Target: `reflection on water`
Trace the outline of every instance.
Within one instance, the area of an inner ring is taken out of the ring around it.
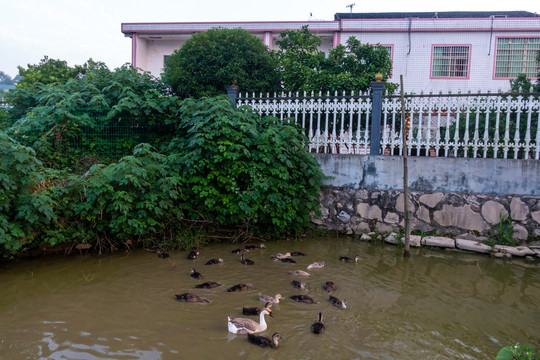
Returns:
[[[128,340],[126,345],[132,349],[118,350],[113,350],[108,344],[109,340],[97,337],[96,341],[104,344],[94,343],[96,340],[88,340],[84,338],[91,338],[92,334],[85,332],[81,332],[78,334],[72,334],[74,339],[78,337],[78,343],[66,340],[61,340],[61,343],[56,342],[55,337],[64,337],[56,334],[66,333],[70,330],[62,327],[63,322],[43,322],[44,328],[48,325],[53,325],[50,332],[46,331],[42,334],[45,336],[41,339],[42,345],[38,345],[36,356],[35,358],[42,359],[83,359],[87,360],[96,359],[140,359],[157,360],[162,358],[162,353],[156,349],[148,350],[149,351],[133,349],[138,346],[136,343],[139,339],[132,337]],[[124,341],[119,338],[115,338],[111,341],[120,343]]]
[[[251,266],[241,265],[239,255],[230,253],[238,245],[215,245],[200,249],[201,255],[197,260],[188,260],[185,252],[171,253],[169,259],[159,259],[155,253],[144,250],[103,256],[81,256],[38,259],[7,264],[0,270],[0,359],[197,359],[246,358],[322,359],[493,359],[502,346],[517,342],[540,348],[540,264],[518,259],[508,261],[475,254],[414,248],[411,259],[403,259],[401,249],[389,245],[365,243],[349,239],[331,238],[266,243],[268,248],[251,251],[247,257],[256,263]],[[242,306],[263,306],[258,299],[259,292],[268,295],[282,294],[285,300],[274,306],[274,318],[267,318],[268,328],[262,335],[268,336],[277,331],[286,338],[277,350],[260,348],[248,343],[245,335],[227,333],[227,316],[242,317]],[[331,280],[338,286],[333,295],[347,301],[348,309],[344,310],[332,306],[322,285]],[[175,300],[174,294],[193,292],[210,300],[210,304],[181,303]],[[307,255],[295,257],[296,265],[271,260],[271,254],[302,250]],[[325,268],[309,270],[311,277],[290,276],[289,270],[306,270],[307,265],[317,261],[325,261]],[[321,336],[311,333],[310,328],[319,312],[323,313],[326,330]],[[319,302],[315,304],[295,303],[288,296],[305,293]],[[194,289],[194,285],[205,281],[218,281],[224,285],[213,289]],[[225,290],[238,283],[250,283],[254,286],[246,291],[230,293]],[[358,263],[341,263],[338,256],[361,256]],[[306,282],[307,290],[296,290],[290,283],[294,279]],[[225,260],[222,264],[206,266],[205,261],[220,257]],[[190,278],[191,267],[203,274],[203,279]]]

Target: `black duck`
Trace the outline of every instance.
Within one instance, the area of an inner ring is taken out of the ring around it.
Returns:
[[[168,258],[169,256],[169,254],[161,250],[158,250],[157,252],[157,256],[162,259]]]
[[[344,256],[340,256],[339,259],[340,261],[349,262],[357,262],[359,260],[359,256],[355,256],[354,259],[352,259],[348,257]]]
[[[231,287],[226,291],[230,292],[234,292],[247,290],[252,287],[252,284],[237,284]]]
[[[306,285],[305,282],[301,282],[296,280],[292,280],[291,282],[293,286],[294,287],[298,289],[302,290],[306,289]]]
[[[244,256],[245,255],[241,254],[241,260],[240,260],[242,264],[247,265],[253,265],[254,263],[255,262],[249,259],[244,258]]]
[[[243,312],[242,310],[243,315],[259,315],[261,311],[265,308],[269,308],[271,307],[273,303],[269,302],[267,302],[264,308],[254,307],[243,307]]]
[[[336,285],[331,281],[326,281],[322,286],[327,292],[331,292],[336,290]]]
[[[207,303],[211,302],[208,299],[204,298],[192,293],[185,293],[181,294],[175,294],[176,299],[179,301],[195,303]]]
[[[297,262],[293,259],[289,258],[283,258],[279,259],[279,260],[285,263],[295,263]]]
[[[286,340],[277,332],[273,334],[271,339],[263,336],[254,335],[250,333],[247,334],[247,338],[250,343],[263,347],[270,347],[275,349],[279,347],[279,340]]]
[[[245,251],[250,251],[255,249],[266,248],[265,244],[262,244],[262,243],[258,245],[246,245],[245,247]]]
[[[323,322],[322,321],[322,314],[323,313],[319,312],[318,319],[318,321],[312,324],[311,327],[311,331],[316,334],[319,334],[325,331],[325,326]]]
[[[306,256],[306,254],[299,251],[294,251],[290,253],[292,257],[293,256]]]
[[[309,304],[314,304],[318,303],[314,301],[310,296],[306,295],[294,295],[289,297],[295,301],[300,302],[301,302]]]
[[[203,288],[210,289],[218,287],[224,284],[221,283],[212,281],[208,281],[203,283],[195,285],[195,288]]]
[[[200,252],[194,251],[190,251],[187,256],[188,259],[196,259],[198,257],[199,253]]]
[[[197,279],[201,279],[202,277],[202,275],[193,268],[191,270],[190,276]]]
[[[335,306],[342,309],[346,309],[347,307],[347,305],[346,300],[340,300],[337,298],[331,295],[329,295],[329,301]]]
[[[223,259],[219,258],[217,259],[211,259],[205,263],[205,265],[209,265],[218,264],[223,262]]]

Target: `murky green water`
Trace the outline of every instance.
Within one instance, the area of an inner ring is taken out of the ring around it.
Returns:
[[[38,259],[5,265],[0,271],[0,359],[253,359],[493,359],[502,346],[516,342],[540,348],[540,264],[519,259],[507,261],[480,255],[414,248],[411,259],[403,259],[401,250],[390,245],[365,243],[348,239],[302,240],[267,243],[267,248],[246,253],[246,257],[256,262],[253,266],[241,265],[239,256],[231,253],[235,245],[217,245],[202,249],[200,259],[188,260],[184,252],[172,253],[169,259],[160,259],[153,253],[145,250],[102,256],[81,256]],[[268,328],[262,335],[269,336],[276,331],[286,338],[277,350],[260,348],[247,342],[246,336],[228,334],[226,316],[241,316],[242,306],[263,306],[257,299],[259,292],[270,295],[281,293],[286,299],[274,307],[275,318],[268,318]],[[290,270],[306,270],[307,265],[316,261],[325,261],[325,268],[308,271],[313,275],[302,279],[308,286],[307,291],[292,288]],[[347,301],[349,308],[344,311],[331,305],[321,283],[332,280],[338,287],[334,295]],[[308,256],[295,258],[296,264],[276,262],[270,259],[271,254],[295,250],[304,252]],[[188,291],[207,297],[211,304],[182,303],[175,300],[174,295]],[[323,313],[326,332],[320,335],[311,334],[310,327],[319,312]],[[288,296],[306,293],[320,303],[311,305],[293,302]],[[209,290],[192,288],[197,284],[209,280],[223,282],[224,286]],[[236,293],[226,292],[227,287],[246,282],[254,284],[250,290]],[[341,263],[338,257],[360,255],[359,263]],[[223,264],[204,266],[207,259],[223,257]],[[189,274],[192,267],[204,275],[202,280],[192,279]]]

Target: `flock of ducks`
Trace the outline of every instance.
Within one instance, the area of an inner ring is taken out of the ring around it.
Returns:
[[[246,334],[249,342],[263,347],[278,348],[280,340],[286,339],[275,331],[271,338],[255,335],[266,330],[268,326],[265,316],[274,317],[272,307],[285,299],[279,293],[274,296],[265,295],[259,292],[258,300],[265,303],[264,307],[243,307],[241,314],[251,316],[259,316],[259,321],[247,318],[233,317],[227,316],[227,327],[229,332],[235,334]],[[189,292],[174,295],[178,301],[193,303],[210,303],[208,299]],[[247,244],[244,249],[235,249],[231,253],[241,254],[240,262],[245,265],[255,265],[254,261],[245,258],[244,253],[259,248],[267,248],[263,243],[257,246]],[[290,257],[306,255],[300,252],[277,253],[270,257],[276,261],[291,263],[297,263]],[[322,312],[318,312],[318,320],[311,325],[311,331],[315,334],[322,334],[325,329]],[[302,294],[289,296],[291,300],[308,304],[317,304],[318,302],[308,295]],[[328,302],[341,309],[347,309],[347,302],[329,294]],[[194,286],[199,289],[211,289],[224,285],[219,282],[207,281]],[[253,286],[248,283],[241,283],[228,288],[227,292],[245,291]],[[334,292],[337,288],[333,281],[326,281],[321,287],[329,293]],[[291,284],[296,289],[303,290],[308,289],[304,281],[292,280]],[[302,270],[290,270],[289,274],[308,278],[311,274]],[[308,270],[321,268],[325,267],[325,261],[311,263],[307,266]],[[207,261],[204,265],[211,265],[223,263],[223,258],[215,258]],[[359,256],[352,258],[340,256],[339,260],[345,262],[358,262]],[[192,267],[190,274],[191,278],[201,279],[202,275]],[[188,259],[197,259],[200,255],[198,251],[190,251],[187,255]],[[168,253],[158,250],[158,257],[163,259],[168,257]]]

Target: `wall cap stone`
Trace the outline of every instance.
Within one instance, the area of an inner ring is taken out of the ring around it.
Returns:
[[[492,251],[492,247],[490,246],[477,241],[464,239],[459,239],[459,238],[455,240],[456,246],[458,249],[476,252],[481,253],[489,253]]]
[[[503,245],[495,245],[493,248],[499,252],[507,253],[512,255],[515,256],[523,257],[529,255],[535,255],[535,252],[525,246],[519,246],[515,247]]]
[[[428,236],[423,238],[422,237],[421,244],[427,246],[431,246],[447,248],[455,248],[455,240],[450,238],[444,237]]]

